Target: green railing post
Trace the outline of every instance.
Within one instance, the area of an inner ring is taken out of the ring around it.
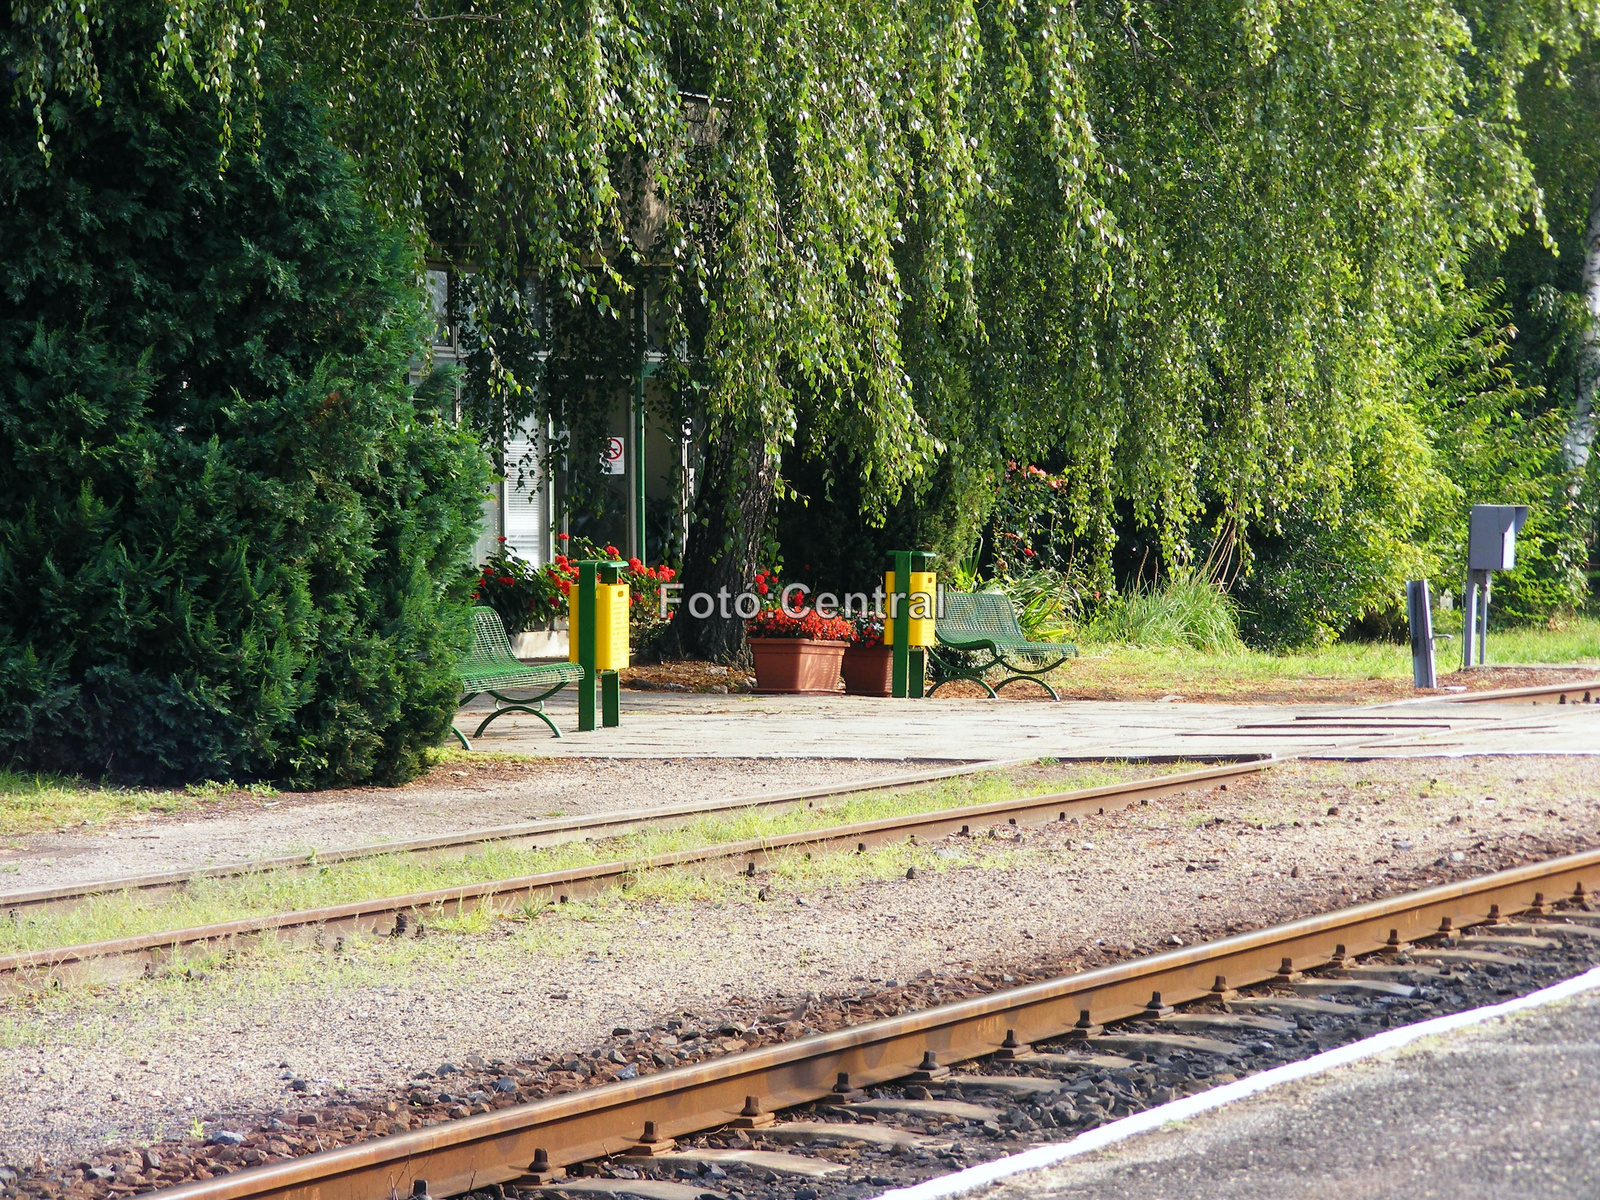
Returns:
[[[580,731],[591,731],[595,728],[596,670],[596,590],[598,561],[587,560],[578,562],[579,574],[577,595],[575,599],[578,616],[578,662],[584,672],[579,691],[579,715],[578,726]]]
[[[925,695],[926,675],[926,653],[923,647],[910,645],[910,582],[912,574],[927,572],[938,555],[925,551],[891,551],[888,557],[888,569],[894,573],[895,584],[887,599],[887,615],[895,620],[892,653],[891,695],[903,698],[920,698]],[[936,597],[930,597],[928,604],[936,604]]]
[[[604,727],[615,727],[620,725],[620,675],[618,670],[608,670],[601,673],[602,705],[602,722]],[[606,561],[597,564],[600,583],[611,585],[621,582],[621,574],[626,564],[619,561]],[[591,709],[591,723],[594,716]]]
[[[596,727],[596,692],[600,693],[601,722],[606,728],[620,725],[620,675],[616,668],[601,668],[600,637],[611,637],[611,625],[609,619],[603,632],[600,627],[597,589],[601,585],[621,584],[626,563],[614,560],[581,560],[577,563],[579,574],[576,593],[569,602],[577,617],[576,661],[583,670],[583,678],[579,685],[579,731],[593,731]],[[626,646],[621,657],[626,660]]]

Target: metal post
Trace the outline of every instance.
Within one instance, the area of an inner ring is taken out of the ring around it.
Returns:
[[[620,673],[616,670],[607,670],[600,675],[602,695],[602,723],[606,728],[620,725]],[[599,583],[615,584],[621,581],[621,571],[625,564],[613,561],[600,563],[598,571]],[[608,629],[606,636],[611,636]]]
[[[1487,632],[1492,584],[1492,572],[1483,570],[1481,581],[1481,595],[1479,601],[1478,655],[1478,664],[1482,667],[1486,662]]]
[[[1477,569],[1468,571],[1463,608],[1463,668],[1474,666],[1474,650],[1477,665],[1484,665],[1486,658],[1487,629],[1492,577],[1492,571]]]
[[[907,696],[910,672],[910,648],[905,610],[910,571],[910,552],[894,551],[889,554],[889,568],[894,574],[894,587],[887,598],[887,617],[896,621],[892,650],[891,696],[903,698]]]
[[[1407,582],[1407,610],[1414,670],[1414,686],[1418,688],[1437,688],[1437,677],[1431,619],[1431,606],[1428,581],[1420,580]]]
[[[896,621],[892,646],[891,696],[907,698],[922,698],[926,690],[926,653],[923,647],[910,645],[910,580],[912,573],[926,571],[936,556],[931,552],[919,551],[892,551],[889,556],[889,569],[893,571],[895,579],[894,589],[887,599],[889,616]]]
[[[645,287],[641,284],[637,292],[636,326],[639,348],[631,403],[629,471],[628,535],[629,553],[642,560],[646,559],[646,527],[644,457],[645,423],[644,389],[647,365],[646,308]]]
[[[596,656],[596,587],[598,562],[580,560],[577,598],[578,626],[578,662],[583,671],[583,678],[579,685],[579,731],[591,731],[595,728]]]

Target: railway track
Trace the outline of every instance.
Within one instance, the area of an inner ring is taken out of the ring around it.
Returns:
[[[1600,880],[1600,851],[1590,851],[1376,901],[1235,936],[572,1092],[314,1153],[265,1162],[288,1147],[280,1131],[305,1128],[276,1121],[224,1148],[216,1177],[165,1187],[160,1200],[377,1200],[413,1192],[438,1197],[556,1188],[566,1194],[631,1195],[664,1200],[730,1195],[813,1200],[824,1190],[845,1197],[931,1175],[1065,1131],[1064,1136],[1142,1107],[1365,1035],[1370,1030],[1538,986],[1600,960],[1600,918],[1586,906]],[[440,1099],[414,1091],[409,1102],[421,1112],[438,1114]]]
[[[62,886],[0,892],[0,912],[19,920],[42,913],[71,910],[108,893],[129,894],[155,899],[180,893],[197,883],[242,878],[269,872],[292,874],[365,859],[401,855],[428,863],[493,847],[536,848],[619,837],[639,830],[672,828],[705,816],[754,810],[775,812],[865,793],[898,790],[989,771],[1026,765],[1037,760],[1015,757],[866,779],[852,784],[702,801],[685,804],[548,819],[430,837],[328,849],[189,870],[124,876]]]
[[[291,912],[270,913],[238,920],[101,941],[0,955],[0,987],[26,988],[132,977],[200,950],[238,947],[265,936],[281,937],[300,933],[323,937],[356,932],[379,932],[397,936],[420,930],[441,915],[457,917],[487,906],[498,911],[581,899],[622,884],[644,871],[693,866],[754,872],[766,862],[786,854],[868,848],[913,839],[930,840],[999,824],[1037,825],[1119,809],[1199,786],[1218,783],[1267,768],[1273,760],[1258,759],[1128,782],[836,826],[763,839],[718,844],[634,860],[618,861]]]
[[[1033,758],[1010,758],[871,778],[845,785],[702,801],[645,810],[630,810],[542,820],[421,838],[334,848],[187,870],[115,877],[75,884],[0,892],[0,913],[16,921],[51,912],[68,911],[111,893],[156,899],[181,893],[196,884],[273,873],[293,874],[383,856],[404,856],[424,862],[438,861],[491,847],[543,848],[578,841],[598,841],[650,829],[669,829],[706,816],[745,811],[777,812],[876,791],[892,791],[1035,762]],[[1600,679],[1565,684],[1426,697],[1370,706],[1376,710],[1427,702],[1466,703],[1587,704],[1600,702]],[[1227,755],[1226,762],[1262,763],[1288,755]]]
[[[1600,679],[1588,679],[1562,684],[1510,689],[1500,689],[1411,698],[1377,706],[1382,707],[1428,703],[1502,703],[1538,705],[1600,704]]]
[[[643,870],[740,864],[751,873],[776,854],[873,847],[908,838],[933,838],[999,821],[1033,824],[1099,812],[1265,768],[1298,755],[1250,757],[1215,767],[1139,781],[830,828],[753,841],[727,843],[635,860],[626,860],[309,909],[256,915],[231,921],[0,955],[0,990],[126,978],[170,965],[175,959],[197,951],[241,947],[263,937],[383,932],[395,935],[417,931],[442,914],[461,916],[485,906],[500,910],[580,899],[626,882]],[[371,845],[181,872],[106,880],[67,887],[0,893],[0,913],[13,920],[70,909],[114,893],[155,899],[182,891],[198,883],[272,872],[295,872],[396,853],[429,861],[495,845],[534,848],[581,840],[602,840],[649,828],[669,828],[711,814],[757,809],[771,812],[872,791],[900,789],[1033,761],[1012,759],[895,775],[832,788],[801,790],[753,798],[725,799],[654,810],[558,819],[389,844]],[[1511,700],[1522,703],[1591,704],[1600,696],[1600,680],[1577,683],[1449,696],[1448,701]]]

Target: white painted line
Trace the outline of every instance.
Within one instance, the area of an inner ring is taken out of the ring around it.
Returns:
[[[1397,1028],[1241,1079],[1196,1095],[1185,1097],[1129,1116],[1088,1131],[1065,1142],[1034,1147],[1026,1151],[908,1187],[885,1192],[878,1200],[937,1200],[970,1193],[1002,1179],[1100,1149],[1171,1122],[1182,1121],[1268,1089],[1390,1051],[1426,1037],[1438,1035],[1600,988],[1599,967],[1522,997]]]

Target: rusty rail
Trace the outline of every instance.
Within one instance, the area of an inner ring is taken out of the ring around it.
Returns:
[[[1566,684],[1541,685],[1523,688],[1489,690],[1478,692],[1464,692],[1405,699],[1374,707],[1387,707],[1424,703],[1475,703],[1548,704],[1559,705],[1600,703],[1600,678],[1576,681]]]
[[[391,855],[408,855],[425,862],[489,847],[522,846],[533,849],[577,841],[613,838],[642,829],[674,827],[704,816],[755,809],[771,811],[874,791],[894,790],[1033,763],[1034,757],[967,762],[957,766],[868,778],[848,784],[663,806],[647,810],[624,810],[514,824],[405,840],[314,851],[196,869],[118,877],[64,886],[0,892],[0,912],[20,919],[42,911],[69,910],[96,897],[111,894],[135,894],[156,898],[181,892],[194,882],[243,877],[269,872],[301,872],[339,863]]]
[[[643,1140],[646,1121],[657,1138],[687,1135],[730,1123],[753,1097],[765,1111],[795,1106],[830,1096],[842,1072],[853,1087],[887,1082],[915,1071],[930,1051],[945,1065],[999,1050],[1010,1031],[1023,1044],[1061,1037],[1079,1026],[1138,1015],[1157,991],[1167,1004],[1200,999],[1221,988],[1269,982],[1287,973],[1481,922],[1499,913],[1544,909],[1550,900],[1590,895],[1600,879],[1600,851],[1592,851],[1395,897],[1215,941],[777,1045],[312,1155],[259,1166],[154,1193],[162,1200],[380,1200],[410,1191],[412,1179],[427,1179],[431,1195],[446,1196],[522,1178],[536,1158],[561,1166],[625,1151]]]
[[[302,932],[392,931],[401,915],[464,914],[483,906],[506,908],[579,899],[620,884],[644,870],[738,862],[748,869],[784,853],[854,847],[858,850],[911,838],[936,838],[1000,822],[1038,824],[1125,807],[1175,792],[1265,769],[1275,760],[1258,759],[1135,781],[838,826],[770,838],[719,844],[629,861],[619,861],[293,912],[268,914],[208,925],[0,956],[0,979],[20,985],[112,980],[138,974],[187,951],[236,945],[265,936]]]

